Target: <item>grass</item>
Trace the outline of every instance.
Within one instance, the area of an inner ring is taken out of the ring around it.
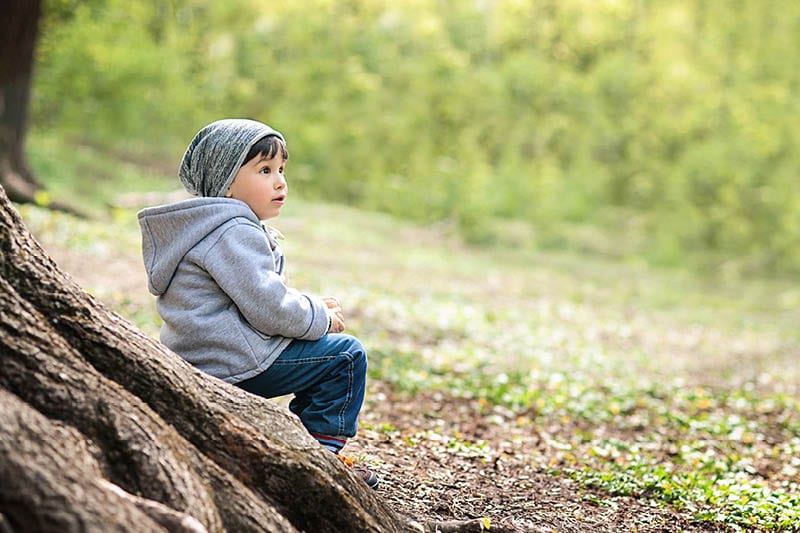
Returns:
[[[530,458],[540,468],[616,494],[628,494],[674,506],[697,518],[738,528],[793,529],[800,525],[800,370],[796,363],[800,354],[800,291],[790,283],[767,279],[751,280],[700,277],[688,271],[651,269],[639,262],[620,262],[564,253],[520,251],[502,247],[472,248],[443,231],[415,226],[383,215],[293,199],[275,223],[285,235],[292,284],[313,293],[338,295],[348,313],[348,326],[371,350],[371,376],[410,394],[425,389],[477,400],[488,409],[503,408],[516,424],[546,437],[546,451]],[[67,260],[72,257],[107,266],[114,274],[104,277],[88,273],[82,284],[149,333],[155,335],[160,322],[137,273],[140,264],[134,209],[95,210],[104,214],[99,219],[81,220],[25,205],[20,210],[36,237]],[[89,153],[85,162],[76,156],[65,175],[73,178],[106,166],[104,158]],[[442,435],[453,452],[481,456],[484,444]],[[92,201],[104,206],[115,188],[100,188]],[[169,190],[174,182],[158,177],[158,190]],[[135,178],[137,166],[128,162],[122,173]],[[151,188],[147,180],[135,184],[143,191]]]
[[[48,193],[41,203],[46,204],[48,200],[56,198],[92,216],[102,217],[112,205],[125,201],[125,193],[136,191],[168,191],[175,188],[174,183],[164,177],[167,165],[161,164],[145,164],[133,154],[112,154],[99,147],[79,142],[68,143],[53,133],[33,131],[30,136],[28,147],[29,162],[36,175],[41,176],[47,187]]]

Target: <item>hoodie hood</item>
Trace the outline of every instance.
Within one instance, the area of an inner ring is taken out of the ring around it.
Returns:
[[[226,222],[237,217],[243,217],[259,226],[258,218],[245,203],[238,200],[226,198],[195,198],[171,204],[144,209],[138,213],[138,220],[141,228],[143,257],[148,279],[148,289],[152,294],[157,296],[165,293],[181,260],[189,251],[207,236]]]

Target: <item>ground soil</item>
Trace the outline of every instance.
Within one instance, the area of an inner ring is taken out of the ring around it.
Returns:
[[[533,428],[521,428],[507,422],[493,410],[487,410],[474,400],[447,398],[438,393],[397,394],[381,383],[372,383],[362,418],[362,425],[367,427],[347,447],[346,452],[361,460],[381,477],[379,492],[394,510],[421,522],[432,520],[451,521],[488,517],[493,531],[536,532],[620,532],[729,531],[725,527],[693,520],[671,508],[643,498],[610,495],[604,492],[587,489],[566,477],[548,474],[532,460],[543,445]],[[476,457],[456,453],[436,435],[456,434],[468,442],[481,441],[490,452],[488,456]]]

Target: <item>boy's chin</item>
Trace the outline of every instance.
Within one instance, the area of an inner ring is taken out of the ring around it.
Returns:
[[[261,214],[257,214],[257,215],[261,221],[265,221],[276,218],[280,215],[280,210],[276,210],[278,211],[272,211],[268,213]]]

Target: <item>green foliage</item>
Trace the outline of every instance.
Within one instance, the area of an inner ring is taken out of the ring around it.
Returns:
[[[271,2],[268,9],[255,0],[160,0],[133,4],[119,0],[49,0],[39,55],[33,107],[33,126],[116,149],[177,159],[192,134],[207,121],[226,116],[248,116],[268,122],[286,133],[292,153],[290,177],[305,196],[345,202],[426,222],[449,220],[474,242],[502,241],[508,218],[529,223],[535,244],[645,257],[656,263],[677,264],[687,261],[733,272],[800,272],[800,189],[797,185],[800,95],[795,57],[800,26],[800,3],[783,0],[744,2],[682,0],[673,2],[558,0],[499,0],[494,2],[321,0]],[[599,228],[606,237],[598,242],[585,227]]]

